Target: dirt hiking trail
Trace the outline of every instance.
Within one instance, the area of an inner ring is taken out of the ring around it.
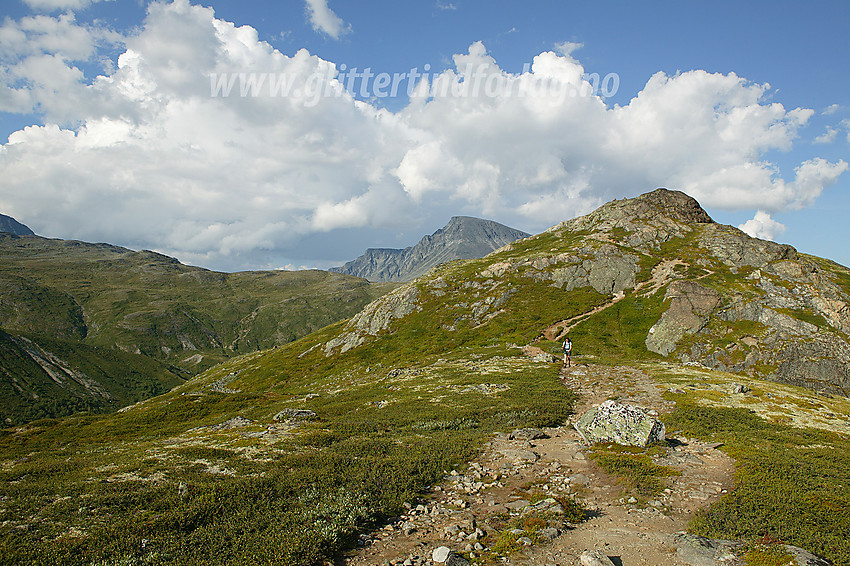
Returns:
[[[621,487],[589,458],[571,421],[558,428],[497,434],[481,454],[466,470],[453,470],[441,484],[434,487],[423,500],[412,504],[406,514],[370,535],[361,537],[361,548],[338,560],[338,564],[420,566],[432,565],[432,551],[441,545],[475,558],[490,557],[489,564],[579,565],[579,555],[586,550],[599,550],[619,566],[655,565],[659,566],[688,564],[678,557],[671,535],[684,530],[694,511],[719,499],[733,484],[734,461],[711,444],[675,436],[663,454],[653,458],[653,462],[676,469],[681,475],[664,479],[667,487],[660,495],[643,505],[623,495]],[[662,413],[670,410],[674,404],[661,398],[662,388],[643,372],[632,367],[610,367],[584,363],[560,370],[562,382],[579,395],[573,419],[610,397]],[[575,495],[591,513],[589,519],[570,528],[547,529],[533,541],[526,537],[514,542],[513,552],[497,558],[492,547],[504,542],[507,522],[535,510],[546,510],[554,497]],[[537,438],[539,432],[545,433],[545,438]]]

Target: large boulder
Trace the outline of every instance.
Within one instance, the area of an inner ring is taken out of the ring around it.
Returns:
[[[609,399],[597,407],[586,412],[574,426],[587,444],[611,442],[622,445],[644,447],[651,444],[665,441],[665,428],[663,424],[642,408],[617,402]]]

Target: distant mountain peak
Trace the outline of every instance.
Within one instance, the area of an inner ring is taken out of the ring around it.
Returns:
[[[11,217],[6,215],[0,214],[0,233],[9,233],[17,236],[36,235],[30,228]]]
[[[345,273],[361,277],[373,281],[408,281],[423,275],[433,267],[452,260],[480,258],[497,249],[512,242],[530,235],[494,221],[465,216],[453,216],[446,226],[423,238],[416,245],[403,249],[379,248],[370,248],[360,257],[330,271]]]

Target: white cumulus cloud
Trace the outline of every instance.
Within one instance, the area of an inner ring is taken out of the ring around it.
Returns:
[[[739,226],[740,230],[753,237],[768,240],[773,240],[785,231],[786,227],[781,223],[775,220],[766,212],[759,210],[752,219]]]
[[[788,150],[813,111],[786,108],[765,96],[770,88],[731,74],[700,71],[654,75],[627,105],[613,105],[594,93],[581,62],[566,47],[538,54],[524,73],[507,73],[479,41],[454,57],[452,67],[421,79],[406,108],[391,112],[347,93],[338,77],[338,66],[303,49],[287,56],[259,39],[256,30],[217,19],[213,10],[180,0],[152,4],[139,31],[119,40],[104,30],[79,25],[71,16],[5,22],[0,29],[0,45],[15,57],[0,69],[0,104],[10,112],[43,112],[45,123],[14,132],[0,149],[0,209],[46,235],[155,249],[192,263],[223,269],[330,264],[360,254],[353,240],[354,229],[420,235],[459,213],[487,217],[534,232],[587,211],[606,201],[663,186],[684,190],[711,208],[773,212],[807,207],[849,168],[846,162],[812,158],[798,164],[794,172],[782,171],[765,156],[774,150]],[[95,78],[84,77],[73,61],[93,58],[104,41],[125,46],[112,69]]]
[[[77,10],[85,8],[92,4],[104,0],[23,0],[25,4],[26,4],[33,9],[43,11]]]
[[[828,126],[825,132],[814,139],[813,143],[818,144],[826,144],[834,142],[839,132],[837,128],[830,127]]]
[[[350,27],[338,16],[329,8],[327,0],[305,0],[307,13],[314,30],[319,31],[334,39],[339,39],[340,36],[350,31]]]

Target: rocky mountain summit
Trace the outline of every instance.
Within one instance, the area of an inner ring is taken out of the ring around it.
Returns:
[[[425,236],[414,246],[403,249],[369,249],[360,257],[330,271],[344,273],[361,277],[371,281],[409,281],[424,274],[433,267],[452,260],[479,258],[513,241],[530,235],[493,221],[463,216],[454,216],[446,226],[429,236]]]
[[[635,198],[613,201],[587,215],[556,225],[542,234],[521,241],[485,258],[463,287],[475,291],[476,301],[460,300],[452,304],[463,313],[447,328],[451,330],[466,319],[479,326],[505,312],[503,306],[517,290],[508,280],[518,278],[544,282],[567,293],[579,290],[598,293],[600,300],[593,308],[545,329],[543,338],[557,341],[569,332],[577,333],[581,342],[597,342],[599,337],[595,322],[611,306],[623,307],[623,299],[640,309],[641,324],[628,330],[633,335],[648,321],[647,333],[626,338],[631,349],[635,338],[640,339],[639,351],[717,369],[805,386],[822,392],[848,396],[850,384],[850,270],[826,259],[800,254],[791,246],[753,238],[734,227],[715,223],[694,199],[678,191],[660,189]],[[342,352],[364,341],[365,334],[377,334],[373,320],[385,321],[377,327],[385,328],[394,314],[414,312],[431,295],[446,295],[445,284],[438,270],[384,298],[347,324],[347,333],[326,345],[328,354],[340,345]],[[551,243],[548,252],[540,251],[540,240]],[[609,355],[624,354],[613,343]],[[399,297],[410,297],[411,304],[399,305]],[[532,245],[537,248],[534,253],[521,253]]]
[[[7,233],[17,236],[35,235],[34,233],[30,228],[11,217],[6,215],[0,214],[0,232]]]

